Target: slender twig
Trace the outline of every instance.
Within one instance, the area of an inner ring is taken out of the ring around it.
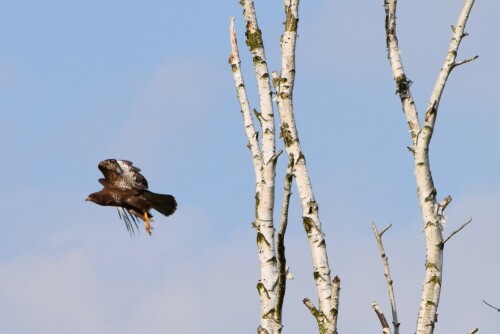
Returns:
[[[287,270],[285,252],[285,245],[284,240],[288,222],[288,217],[289,207],[293,177],[294,159],[293,154],[290,155],[285,177],[284,190],[282,206],[281,221],[279,231],[277,235],[277,255],[278,275],[276,311],[276,319],[281,323],[282,314],[282,310],[286,288]]]
[[[498,312],[500,312],[500,308],[498,308],[490,304],[484,300],[482,300],[483,302],[484,303],[488,306],[492,308]]]
[[[304,298],[303,301],[304,305],[308,308],[311,313],[316,319],[323,318],[325,318],[324,317],[321,313],[308,298]]]
[[[389,225],[380,232],[379,233],[376,226],[373,222],[372,226],[374,233],[378,246],[384,269],[384,272],[386,279],[391,306],[393,320],[392,321],[394,328],[394,334],[399,334],[399,328],[400,324],[398,320],[396,302],[393,286],[393,281],[390,274],[388,259],[385,252],[382,240],[382,235],[393,225],[391,224]]]
[[[456,234],[459,232],[466,226],[470,223],[472,222],[472,218],[469,218],[469,220],[463,224],[457,229],[448,236],[442,243],[443,245],[451,238]]]
[[[385,227],[382,231],[378,233],[377,231],[378,236],[379,234],[380,239],[384,233],[392,227],[392,224],[389,224],[389,225]],[[373,224],[371,225],[375,227],[375,231],[376,229],[376,228],[375,224]]]
[[[449,204],[450,202],[451,204],[452,199],[451,195],[449,195],[444,198],[443,199],[440,204],[441,212],[441,213],[444,212],[444,211]]]
[[[467,58],[465,59],[454,63],[453,66],[456,67],[469,62],[476,60],[479,56],[477,55],[469,58]]]
[[[381,324],[382,328],[384,334],[391,334],[390,328],[384,315],[377,303],[374,301],[372,304],[372,308],[373,308],[375,312],[378,317]]]

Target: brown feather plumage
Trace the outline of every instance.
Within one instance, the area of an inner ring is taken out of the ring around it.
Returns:
[[[149,211],[153,209],[168,217],[175,212],[177,207],[177,202],[173,196],[154,193],[148,190],[148,182],[137,167],[133,166],[132,162],[125,160],[108,159],[99,163],[98,167],[105,177],[98,180],[103,186],[103,189],[98,192],[89,195],[86,200],[91,201],[102,206],[114,206],[118,208],[120,217],[125,223],[127,228],[131,234],[134,234],[134,224],[138,231],[137,221],[140,219],[144,222],[145,229],[150,235],[153,229],[150,224],[153,216]]]

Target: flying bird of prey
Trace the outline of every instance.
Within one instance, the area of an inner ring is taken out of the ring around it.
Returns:
[[[97,180],[105,187],[98,192],[90,194],[86,199],[102,206],[116,206],[120,217],[125,223],[128,231],[132,234],[134,233],[134,224],[138,231],[137,221],[139,217],[144,223],[145,229],[150,236],[153,228],[151,225],[153,215],[149,212],[152,208],[166,216],[170,216],[176,211],[177,205],[175,198],[171,195],[166,195],[154,193],[148,190],[148,182],[137,167],[133,166],[132,162],[125,160],[108,159],[100,162],[98,167],[105,177]]]

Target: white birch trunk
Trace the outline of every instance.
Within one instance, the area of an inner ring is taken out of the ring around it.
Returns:
[[[459,18],[457,27],[453,29],[453,33],[448,52],[443,66],[439,74],[427,108],[423,127],[421,127],[416,108],[410,92],[410,83],[404,71],[400,56],[396,34],[396,8],[397,0],[385,0],[386,20],[386,28],[388,55],[390,61],[394,79],[397,86],[397,92],[400,96],[411,134],[413,145],[411,149],[414,156],[414,167],[416,179],[418,196],[423,220],[426,246],[426,253],[425,274],[417,323],[417,334],[429,334],[433,333],[437,317],[437,312],[440,296],[442,280],[443,256],[444,243],[442,234],[443,224],[442,208],[436,198],[437,193],[430,170],[429,153],[429,146],[433,133],[438,108],[441,96],[450,72],[455,67],[476,58],[472,58],[459,62],[455,62],[461,38],[465,36],[464,27],[473,4],[475,0],[466,0]]]
[[[277,285],[278,281],[278,271],[274,237],[275,230],[273,220],[275,185],[275,169],[276,163],[274,130],[274,113],[271,98],[271,91],[261,34],[258,26],[252,1],[242,1],[245,19],[247,23],[247,43],[253,56],[255,72],[259,91],[261,113],[257,112],[257,117],[260,123],[262,131],[262,141],[259,150],[258,134],[253,123],[253,117],[251,113],[241,72],[240,61],[233,20],[231,22],[231,39],[232,51],[229,61],[231,65],[238,97],[242,111],[248,143],[253,158],[256,180],[255,203],[255,216],[254,227],[257,233],[257,237],[260,277],[257,287],[259,295],[261,315],[261,323],[258,329],[258,333],[280,333],[282,328],[281,321],[281,314],[276,314],[276,305],[278,301]]]
[[[260,111],[257,115],[261,126],[262,138],[261,153],[262,159],[261,172],[256,174],[261,176],[261,180],[255,180],[259,183],[255,194],[256,205],[255,228],[257,232],[257,241],[259,257],[260,278],[257,288],[259,293],[261,313],[261,328],[268,333],[279,333],[281,329],[281,323],[275,321],[275,315],[277,296],[275,287],[278,279],[278,273],[274,237],[275,230],[273,221],[275,186],[275,167],[276,163],[275,146],[274,112],[271,97],[271,89],[261,32],[258,25],[253,1],[249,0],[241,0],[246,27],[247,44],[252,55],[260,100]]]
[[[281,74],[273,73],[273,81],[276,91],[280,120],[281,136],[284,142],[287,155],[295,157],[295,175],[302,211],[303,223],[308,237],[313,265],[313,276],[319,301],[319,316],[315,315],[321,333],[334,333],[334,315],[337,311],[332,302],[332,285],[324,235],[322,231],[318,208],[313,192],[304,155],[301,148],[293,112],[293,92],[295,73],[295,48],[297,33],[299,0],[284,0],[286,17],[285,31],[281,39],[282,61]]]
[[[336,333],[340,281],[337,277],[332,288],[325,241],[318,212],[318,206],[315,200],[307,169],[304,155],[301,149],[293,113],[293,101],[292,97],[295,68],[295,44],[297,35],[298,9],[299,0],[284,1],[286,18],[285,31],[282,37],[282,60],[281,77],[273,72],[273,83],[276,90],[281,132],[290,161],[286,177],[281,226],[277,242],[278,246],[278,254],[274,246],[274,235],[275,231],[273,221],[275,170],[276,163],[274,115],[271,97],[272,95],[261,32],[258,25],[253,0],[242,0],[243,13],[246,23],[246,42],[251,52],[256,76],[260,101],[260,111],[255,112],[262,128],[262,142],[259,144],[241,73],[239,56],[233,22],[231,26],[231,37],[232,51],[229,61],[231,65],[244,120],[248,143],[253,159],[256,178],[256,207],[254,227],[257,231],[257,242],[259,251],[260,279],[257,287],[259,291],[261,310],[261,325],[258,329],[258,333],[279,333],[282,327],[281,320],[281,311],[285,290],[286,264],[284,254],[284,232],[287,220],[291,178],[295,176],[302,209],[303,223],[309,240],[314,271],[313,275],[316,285],[319,302],[318,310],[308,299],[303,301],[317,320],[320,333]]]

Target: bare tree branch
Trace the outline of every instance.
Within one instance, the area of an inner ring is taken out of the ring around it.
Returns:
[[[312,315],[316,318],[320,317],[321,315],[319,311],[314,305],[308,298],[304,298],[303,301],[304,305],[309,309]]]
[[[479,56],[478,55],[468,58],[465,59],[454,63],[453,66],[454,67],[456,67],[469,62],[476,60]]]
[[[451,71],[456,65],[456,58],[461,39],[466,35],[464,31],[466,22],[472,7],[474,0],[466,0],[460,13],[456,27],[452,29],[453,33],[444,63],[439,73],[426,110],[425,118],[422,125],[419,120],[417,110],[410,91],[411,82],[406,75],[401,60],[396,33],[396,10],[397,0],[384,0],[386,19],[385,23],[387,42],[388,56],[396,86],[410,130],[413,146],[411,150],[414,157],[414,166],[417,185],[417,190],[424,226],[426,245],[426,258],[425,275],[417,323],[417,334],[432,334],[437,320],[437,310],[440,297],[443,262],[443,241],[442,232],[444,220],[440,207],[436,200],[437,191],[431,173],[429,157],[429,145],[433,134],[436,117],[441,97],[447,80]]]
[[[484,300],[482,300],[485,304],[498,312],[500,312],[500,308],[498,308],[490,304]]]
[[[384,6],[386,14],[385,24],[387,49],[388,53],[388,58],[391,64],[394,79],[396,83],[396,92],[400,97],[405,115],[407,120],[413,142],[415,144],[418,133],[420,133],[420,124],[415,103],[411,94],[410,87],[412,82],[408,78],[405,72],[401,59],[397,36],[396,35],[396,10],[397,0],[384,0]]]
[[[261,174],[263,165],[262,154],[259,146],[257,132],[254,125],[250,104],[248,100],[246,89],[241,69],[241,63],[234,24],[234,17],[231,16],[230,25],[231,53],[229,59],[229,63],[231,67],[236,88],[237,96],[239,101],[244,122],[245,131],[248,142],[248,146],[251,152],[253,160],[255,173],[257,173],[256,180],[263,179]]]
[[[260,110],[262,126],[262,147],[263,159],[265,162],[270,160],[275,153],[275,139],[274,116],[274,111],[272,101],[272,93],[270,79],[264,48],[262,33],[259,27],[253,0],[242,0],[241,3],[243,10],[243,15],[246,22],[246,42],[252,55],[255,74],[257,82],[260,104]]]
[[[463,224],[457,229],[448,236],[442,243],[443,245],[451,238],[456,234],[459,232],[466,226],[470,223],[472,222],[472,218],[469,218],[469,220]]]
[[[390,274],[388,259],[385,252],[382,240],[382,235],[393,225],[391,224],[389,225],[380,232],[379,233],[376,226],[373,222],[372,226],[374,233],[378,246],[384,269],[384,272],[386,279],[391,306],[393,320],[392,321],[394,328],[394,334],[399,334],[399,328],[400,324],[398,320],[396,302],[393,286],[393,281]]]
[[[337,334],[337,325],[339,306],[340,284],[340,278],[337,276],[335,276],[332,282],[332,288],[331,303],[333,308],[330,313],[333,313],[332,325],[333,324],[334,331],[330,332],[328,328],[323,326],[323,324],[328,324],[325,314],[316,308],[313,304],[308,298],[304,298],[303,302],[317,321],[319,326],[319,334],[328,333]]]
[[[392,224],[390,224],[384,228],[381,232],[378,232],[376,228],[376,226],[373,222],[372,226],[374,229],[374,233],[376,230],[376,234],[381,238],[385,232],[391,228],[392,226]]]
[[[310,180],[305,157],[301,147],[294,115],[293,98],[293,92],[295,76],[295,48],[297,36],[299,0],[284,0],[285,10],[285,30],[281,38],[281,73],[273,72],[273,82],[276,92],[276,97],[280,119],[281,135],[288,155],[293,154],[295,161],[295,177],[302,210],[302,215],[304,226],[309,242],[313,267],[313,274],[319,303],[318,307],[321,317],[316,317],[320,333],[334,333],[336,329],[333,321],[334,313],[332,304],[332,283],[326,248],[326,243],[319,218],[318,205],[315,199]]]
[[[285,177],[283,200],[282,205],[281,222],[277,238],[277,253],[278,275],[276,314],[276,319],[281,323],[282,315],[282,310],[286,288],[287,270],[285,252],[285,245],[284,240],[288,222],[288,216],[291,193],[291,188],[293,179],[294,159],[293,155],[290,155]]]
[[[373,308],[375,312],[378,317],[381,324],[382,328],[384,334],[391,334],[390,328],[384,315],[377,303],[374,301],[372,304],[372,308]]]
[[[428,105],[423,129],[422,138],[425,141],[430,142],[432,135],[436,118],[437,112],[442,94],[448,78],[453,68],[464,63],[477,58],[477,56],[472,59],[456,63],[458,51],[462,38],[467,35],[464,32],[467,20],[475,0],[465,0],[464,4],[456,25],[452,30],[452,35],[447,54],[446,55],[444,63],[441,69],[433,89]]]
[[[449,194],[448,196],[447,196],[441,201],[440,206],[441,212],[445,212],[444,211],[449,204],[450,202],[451,204],[452,198]]]
[[[333,326],[336,330],[337,326],[337,322],[339,310],[339,305],[340,285],[340,280],[338,276],[336,275],[333,280],[332,283],[332,294],[331,298],[332,302],[331,301],[334,312],[334,316],[332,322],[333,322]],[[334,334],[338,332],[335,330]]]

